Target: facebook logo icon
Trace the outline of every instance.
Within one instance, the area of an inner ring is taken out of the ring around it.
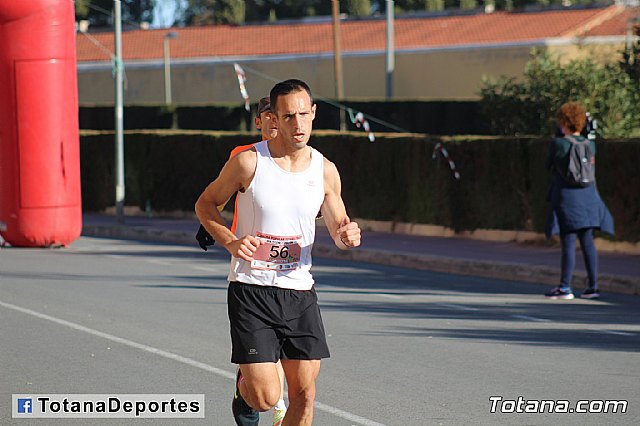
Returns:
[[[30,398],[22,399],[18,398],[17,403],[17,412],[20,413],[32,413],[32,399]]]

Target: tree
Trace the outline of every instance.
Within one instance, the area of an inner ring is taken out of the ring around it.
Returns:
[[[90,10],[89,7],[91,0],[75,0],[74,6],[75,8],[75,12],[76,20],[86,19],[88,15]]]
[[[231,24],[238,25],[244,23],[245,19],[245,2],[242,0],[217,0],[215,7],[215,22],[221,24]]]
[[[640,23],[636,22],[632,29],[631,34],[635,36],[635,41],[631,42],[629,48],[626,48],[622,55],[622,59],[620,62],[620,67],[636,84],[640,84],[640,37]]]
[[[215,23],[215,6],[216,0],[188,0],[189,6],[185,12],[184,20],[187,25],[193,25],[197,26],[202,25],[210,25]]]
[[[154,0],[122,0],[122,17],[124,21],[137,23],[146,22],[151,22],[153,18]]]
[[[444,10],[445,6],[445,4],[444,0],[427,0],[426,5],[427,10],[430,11],[437,11]]]
[[[427,10],[427,0],[395,0],[394,4],[395,6],[395,12],[401,13],[404,12],[419,11],[423,11]],[[381,7],[380,11],[386,11],[386,2],[383,0],[379,1]]]
[[[245,2],[246,6],[246,21],[273,21],[279,19],[293,19],[314,16],[328,16],[332,14],[332,0],[249,0]],[[344,0],[340,2],[340,12],[348,14],[352,16],[367,16],[371,14],[372,6],[372,0]]]
[[[88,20],[92,26],[96,27],[105,26],[111,26],[112,18],[113,0],[80,0],[75,2],[76,19],[79,20],[81,19]]]
[[[317,15],[317,8],[321,6],[319,0],[270,0],[271,7],[275,12],[278,19],[295,18],[300,18],[308,16],[313,16]],[[322,13],[329,16],[330,12],[330,1],[328,7],[328,13]],[[325,2],[325,9],[327,6]]]
[[[546,52],[532,51],[532,59],[526,65],[523,81],[519,82],[512,78],[501,77],[496,80],[484,78],[481,93],[481,105],[493,131],[502,134],[527,134],[552,135],[556,132],[555,112],[562,103],[569,101],[580,101],[599,122],[598,134],[605,137],[620,136],[627,137],[640,135],[640,95],[637,89],[637,83],[617,64],[599,65],[590,59],[574,60],[564,64]]]
[[[189,6],[188,1],[186,0],[154,0],[153,18],[154,16],[153,23],[154,27],[165,28],[175,25],[182,26],[186,25],[186,12]]]
[[[112,25],[113,0],[75,0],[75,10],[76,20],[89,20],[90,24],[95,27],[108,26]],[[122,21],[127,22],[139,23],[142,22],[151,22],[153,16],[154,0],[122,0]]]
[[[351,16],[361,17],[371,15],[371,0],[349,0],[345,3],[347,3],[347,13]]]
[[[225,24],[239,25],[245,22],[245,2],[241,0],[189,0],[189,6],[186,11],[184,21],[186,25],[193,25],[197,26],[202,25]]]
[[[460,9],[473,9],[477,8],[478,4],[477,5],[477,0],[460,0]]]

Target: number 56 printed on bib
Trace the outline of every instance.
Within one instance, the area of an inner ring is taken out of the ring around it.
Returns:
[[[285,271],[298,269],[300,266],[301,248],[300,243],[302,236],[278,236],[266,234],[259,232],[255,236],[261,240],[261,244],[253,255],[254,260],[251,263],[251,269],[268,270]]]

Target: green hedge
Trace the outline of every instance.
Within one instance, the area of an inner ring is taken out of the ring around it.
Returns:
[[[247,112],[244,107],[224,106],[201,106],[197,107],[180,107],[176,108],[177,120],[177,128],[182,129],[213,130],[236,131],[244,131],[249,129],[253,129],[253,125],[252,115]]]
[[[174,110],[163,106],[125,106],[123,112],[124,116],[123,123],[124,128],[128,130],[133,129],[168,129],[172,127],[174,118]],[[96,130],[114,130],[115,124],[114,107],[96,106],[91,107],[85,106],[79,108],[79,125],[80,129]]]
[[[468,137],[447,138],[395,135],[378,135],[374,143],[369,143],[363,133],[318,133],[312,137],[311,143],[337,165],[342,177],[344,199],[351,216],[369,219],[441,225],[458,230],[490,229],[543,231],[548,207],[546,200],[549,177],[543,166],[549,139]],[[125,136],[126,205],[149,206],[156,212],[180,210],[191,211],[199,194],[218,173],[234,146],[258,140],[256,133],[240,133],[128,132]],[[616,240],[640,242],[640,176],[637,172],[637,161],[640,156],[640,140],[612,141],[598,141],[597,170],[599,190],[616,221]],[[81,138],[81,151],[83,208],[88,211],[98,211],[114,204],[114,138],[112,133],[90,134],[84,133]],[[443,142],[461,175],[459,180],[455,179],[446,160],[439,154],[432,160],[433,149],[438,142]]]

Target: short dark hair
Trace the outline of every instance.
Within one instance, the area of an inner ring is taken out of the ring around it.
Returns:
[[[264,112],[270,111],[270,98],[268,97],[262,97],[258,103],[256,110],[256,118],[260,118],[261,114]]]
[[[303,90],[306,91],[310,99],[312,105],[314,105],[313,97],[311,91],[309,87],[304,81],[297,79],[289,79],[278,83],[271,89],[270,94],[270,99],[271,109],[275,114],[275,108],[277,104],[277,100],[281,95],[285,95]]]
[[[556,114],[557,121],[560,126],[565,127],[573,133],[582,131],[586,123],[586,110],[579,102],[567,102],[559,108]]]

